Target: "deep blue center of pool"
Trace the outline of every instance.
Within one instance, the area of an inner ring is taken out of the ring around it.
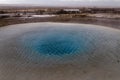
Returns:
[[[42,38],[40,37],[36,38],[37,37],[33,37],[37,39],[35,41],[33,45],[33,49],[34,49],[40,53],[48,54],[53,55],[59,55],[68,54],[75,53],[79,51],[82,51],[84,49],[83,44],[83,40],[80,41],[82,42],[77,41],[77,39],[75,38],[76,37],[69,34],[65,34],[59,33],[57,34],[52,34],[46,35],[43,37]]]
[[[75,30],[71,30],[67,29],[69,30],[60,29],[50,30],[52,29],[48,30],[50,29],[46,30],[46,29],[42,31],[36,31],[29,33],[25,34],[22,38],[22,44],[32,52],[34,53],[48,55],[59,55],[59,56],[63,55],[67,55],[79,53],[85,53],[85,52],[90,50],[88,49],[90,46],[86,40],[86,37],[85,37],[83,32],[79,32]]]

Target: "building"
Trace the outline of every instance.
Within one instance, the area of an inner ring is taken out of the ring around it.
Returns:
[[[78,9],[61,9],[61,10],[56,13],[59,14],[75,14],[80,13],[82,12]]]
[[[78,9],[64,9],[62,10],[70,13],[80,13],[80,10]]]

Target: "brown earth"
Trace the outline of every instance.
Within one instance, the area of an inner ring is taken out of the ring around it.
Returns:
[[[0,19],[0,27],[1,27],[14,24],[28,23],[35,22],[58,22],[73,23],[77,23],[92,24],[99,25],[115,28],[120,29],[120,19],[118,18],[103,18],[89,17],[66,17],[56,16],[58,17],[54,17],[42,18],[17,18],[19,17],[14,18],[10,18]]]

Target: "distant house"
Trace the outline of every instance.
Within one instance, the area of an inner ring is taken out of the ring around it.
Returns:
[[[78,9],[64,9],[62,10],[70,13],[80,13],[80,10]]]
[[[70,12],[68,11],[75,12],[79,12],[81,10],[77,9],[64,9],[62,10],[67,11]]]
[[[61,14],[74,14],[82,12],[78,9],[62,9],[56,13]]]

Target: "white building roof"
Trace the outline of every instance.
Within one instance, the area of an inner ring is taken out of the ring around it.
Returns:
[[[62,9],[65,11],[81,11],[78,9]]]

